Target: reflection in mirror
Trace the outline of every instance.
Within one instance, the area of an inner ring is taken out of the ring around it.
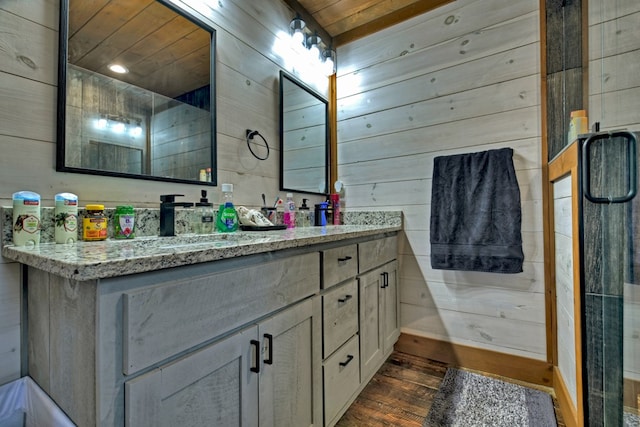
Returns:
[[[317,194],[328,194],[328,166],[329,158],[328,135],[328,102],[320,95],[285,72],[280,71],[280,99],[281,165],[280,184],[281,190],[293,191]]]
[[[176,8],[161,0],[102,0],[98,1],[63,0],[61,7],[60,54],[59,74],[57,170],[75,172],[179,182],[198,182],[210,167],[211,185],[216,181],[214,61],[215,32],[212,28],[190,17],[183,16]]]

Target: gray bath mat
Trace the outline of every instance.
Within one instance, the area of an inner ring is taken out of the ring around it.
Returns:
[[[425,427],[557,427],[552,399],[548,393],[477,374],[452,368],[449,368],[446,373],[429,413],[423,425]]]

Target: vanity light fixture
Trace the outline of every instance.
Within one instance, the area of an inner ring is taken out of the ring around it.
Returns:
[[[292,42],[292,47],[296,54],[305,58],[298,57],[296,61],[302,60],[310,67],[314,69],[321,70],[326,76],[330,76],[336,72],[336,51],[330,47],[330,43],[323,42],[317,31],[312,31],[297,13],[290,23],[290,34]]]
[[[295,15],[297,16],[291,21],[290,26],[290,34],[292,38],[295,43],[304,45],[305,40],[305,36],[304,29],[306,24],[299,15]]]
[[[95,127],[100,130],[108,130],[114,133],[121,134],[125,133],[134,138],[141,136],[143,132],[141,125],[143,120],[139,119],[133,118],[130,119],[126,117],[118,115],[101,114],[99,119],[95,120]]]
[[[125,74],[129,72],[128,68],[120,64],[112,63],[114,64],[109,64],[108,67],[111,71],[120,74]]]

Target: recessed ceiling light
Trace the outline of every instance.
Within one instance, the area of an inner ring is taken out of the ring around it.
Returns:
[[[125,66],[118,64],[110,64],[108,67],[110,70],[116,73],[120,74],[124,74],[129,72],[129,71]]]

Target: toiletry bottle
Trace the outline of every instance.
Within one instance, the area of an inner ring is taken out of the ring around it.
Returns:
[[[330,198],[333,216],[332,214],[332,221],[333,225],[340,225],[340,198],[338,193],[331,193]]]
[[[314,226],[327,226],[327,218],[326,216],[328,208],[328,202],[322,202],[318,204],[315,204],[314,217]]]
[[[213,228],[214,222],[213,218],[214,214],[213,207],[213,203],[208,202],[206,190],[201,190],[201,195],[200,202],[196,203],[195,208],[194,231],[197,234],[210,234],[214,232]]]
[[[283,220],[287,228],[295,228],[295,204],[293,200],[293,196],[292,193],[286,193],[286,199]]]
[[[78,198],[75,194],[69,193],[60,193],[55,195],[55,211],[54,215],[55,229],[54,234],[56,243],[64,244],[65,243],[73,243],[77,241],[78,237]]]
[[[311,224],[310,210],[306,203],[309,200],[305,198],[302,199],[302,204],[298,209],[298,219],[299,217],[298,224],[302,227],[309,227]]]
[[[571,120],[569,125],[568,138],[568,143],[572,143],[581,134],[588,133],[588,120],[586,116],[586,110],[577,110],[570,113]]]
[[[17,246],[32,246],[39,245],[41,225],[40,220],[40,194],[29,191],[21,191],[13,194],[13,223],[12,232],[13,244]]]
[[[237,230],[239,225],[239,219],[233,204],[233,184],[222,184],[223,203],[219,207],[217,218],[217,229],[221,232],[232,232]]]

